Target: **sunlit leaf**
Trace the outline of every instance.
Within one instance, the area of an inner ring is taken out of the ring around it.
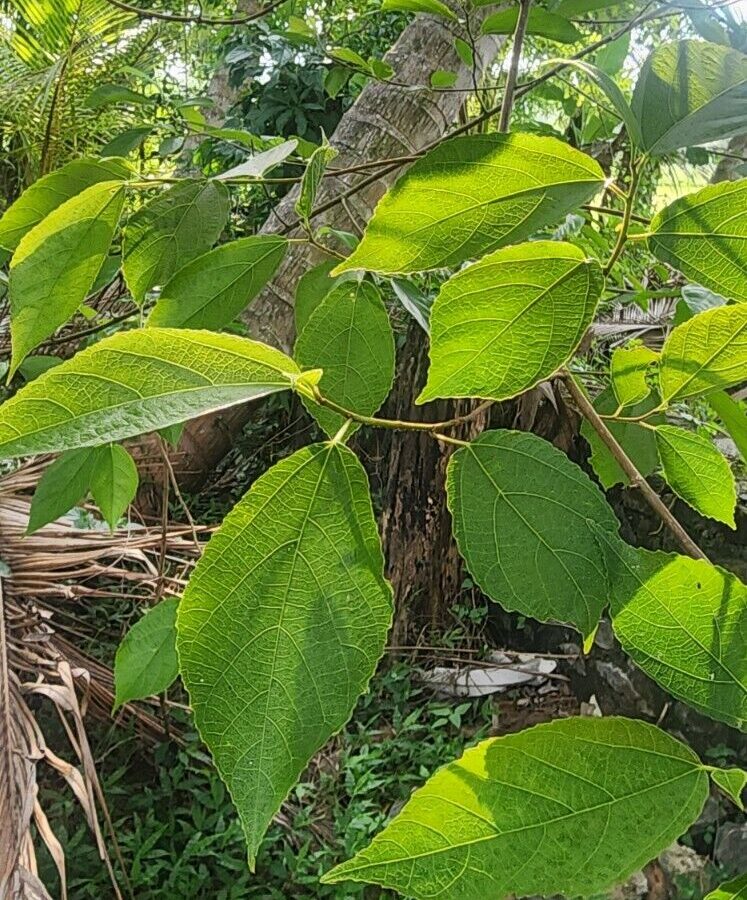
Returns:
[[[277,144],[264,151],[254,154],[240,164],[216,176],[217,180],[221,181],[238,178],[259,178],[285,161],[297,149],[298,141],[294,139]]]
[[[391,589],[383,577],[383,561],[364,470],[354,454],[338,444],[308,446],[278,463],[255,482],[210,541],[189,582],[179,610],[177,645],[182,673],[198,727],[235,802],[246,834],[251,865],[267,826],[313,755],[348,719],[358,696],[364,691],[383,651],[392,613]]]
[[[665,479],[675,493],[700,513],[735,528],[736,484],[729,464],[710,439],[676,426],[661,425],[656,428],[656,441]]]
[[[456,274],[443,286],[432,307],[430,318],[431,339],[428,381],[417,401],[423,403],[437,398],[476,397],[503,400],[525,391],[551,375],[571,356],[591,322],[605,282],[599,264],[573,245],[561,242],[537,241],[498,250]]]
[[[63,203],[97,183],[126,179],[132,176],[132,172],[123,160],[115,159],[101,160],[82,158],[68,163],[58,170],[35,181],[5,212],[0,220],[0,247],[10,250],[15,250],[23,236]]]
[[[15,457],[116,441],[187,420],[192,417],[292,387],[299,371],[295,363],[281,352],[249,339],[203,331],[149,328],[114,334],[36,378],[0,407],[0,458]]]
[[[730,881],[723,883],[713,891],[706,895],[705,900],[747,900],[747,872]]]
[[[538,8],[532,8],[529,12],[526,29],[527,34],[535,34],[553,41],[565,43],[573,43],[581,39],[581,34],[569,20],[561,15]],[[519,11],[516,7],[508,9],[501,10],[486,17],[481,28],[483,34],[512,34],[516,29]]]
[[[624,408],[636,405],[645,400],[651,392],[651,388],[646,378],[647,373],[651,366],[658,358],[658,353],[643,345],[615,349],[611,358],[610,369],[611,384],[620,407]]]
[[[383,0],[382,5],[382,11],[397,11],[429,14],[456,21],[457,17],[451,9],[444,3],[439,0]]]
[[[742,729],[747,721],[747,636],[744,630],[744,620],[747,613],[747,587],[733,575],[705,561],[679,555],[648,551],[610,540],[598,529],[599,541],[606,547],[611,593],[610,601],[614,630],[624,649],[641,669],[673,695],[709,716]]]
[[[561,220],[565,214],[591,198],[604,183],[604,174],[595,160],[556,139],[519,133],[478,135],[449,139],[417,161],[380,201],[357,249],[333,271],[364,269],[391,275],[454,266],[507,244],[519,242],[545,226]]]
[[[743,302],[747,301],[747,256],[745,249],[747,242],[747,179],[732,182],[724,182],[710,186],[675,200],[652,220],[648,242],[649,249],[661,260],[673,266],[700,284],[728,298]]]
[[[661,357],[659,372],[662,399],[667,403],[708,393],[740,383],[747,375],[747,303],[738,305],[718,307],[699,314],[673,330],[665,342]]]
[[[22,238],[11,261],[9,288],[10,294],[12,353],[10,372],[11,376],[26,355],[72,317],[89,292],[107,256],[121,213],[124,200],[124,189],[119,181],[96,183],[60,205]]]
[[[701,763],[687,746],[647,722],[613,717],[560,719],[514,734],[484,741],[433,775],[367,848],[323,877],[324,882],[354,881],[378,884],[419,900],[441,896],[470,900],[492,898],[564,895],[570,897],[600,894],[647,863],[685,831],[698,816],[708,795],[708,778]]]

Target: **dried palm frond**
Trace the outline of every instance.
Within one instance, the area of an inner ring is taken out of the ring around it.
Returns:
[[[677,302],[674,298],[655,298],[650,300],[646,311],[634,303],[616,304],[611,311],[596,321],[592,327],[593,336],[611,347],[617,346],[633,339],[638,339],[655,348],[661,345],[672,322]]]
[[[43,841],[56,865],[65,898],[65,854],[38,799],[37,766],[42,761],[63,778],[84,812],[101,857],[110,872],[115,897],[121,897],[100,822],[111,824],[83,723],[87,713],[109,718],[113,700],[113,674],[107,666],[91,659],[60,631],[54,617],[65,607],[75,609],[81,598],[126,596],[148,603],[156,597],[181,591],[187,573],[199,553],[191,527],[173,526],[154,528],[135,526],[113,532],[81,529],[65,518],[25,537],[32,493],[48,459],[21,467],[0,480],[0,556],[6,573],[0,580],[4,595],[0,595],[0,897],[27,900],[50,897],[37,875],[33,834]],[[73,764],[49,748],[35,712],[39,702],[51,702],[58,715],[76,759]],[[150,737],[173,736],[156,715],[143,706],[126,704],[118,716],[133,719],[140,734]],[[111,842],[116,847],[113,831],[109,828]]]

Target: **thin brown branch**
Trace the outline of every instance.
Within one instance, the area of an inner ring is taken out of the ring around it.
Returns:
[[[233,26],[246,24],[261,18],[281,6],[286,0],[275,0],[255,12],[239,16],[222,18],[218,17],[203,16],[201,13],[196,15],[169,13],[153,10],[147,10],[120,0],[106,0],[117,8],[143,18],[151,18],[163,21],[211,26]]]
[[[631,486],[640,490],[642,495],[648,504],[674,536],[684,551],[693,558],[707,560],[706,555],[687,533],[658,495],[641,474],[594,408],[591,402],[572,374],[564,370],[562,376],[568,390],[581,413],[601,439],[629,480]]]
[[[507,132],[514,103],[518,73],[524,40],[526,33],[531,4],[531,0],[520,0],[520,7],[513,39],[511,61],[507,75],[505,89],[501,107],[498,129],[501,132]]]

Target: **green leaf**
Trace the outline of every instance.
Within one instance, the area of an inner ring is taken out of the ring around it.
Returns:
[[[708,779],[698,759],[687,746],[650,724],[626,718],[576,718],[555,720],[518,733],[484,741],[433,775],[368,847],[324,876],[323,882],[355,881],[379,884],[418,900],[440,896],[465,900],[543,895],[590,896],[618,884],[675,840],[698,816],[708,796]]]
[[[36,355],[27,357],[19,365],[18,370],[26,382],[31,381],[40,375],[62,362],[62,358],[54,355]]]
[[[623,0],[563,0],[554,9],[554,13],[570,18],[574,18],[582,15],[586,13],[620,5]]]
[[[338,61],[361,71],[367,74],[371,74],[370,66],[358,53],[350,48],[344,47],[336,47],[328,50],[328,54],[331,59]]]
[[[27,233],[61,205],[96,183],[124,180],[132,176],[132,172],[123,160],[117,159],[100,160],[84,158],[68,163],[60,169],[34,182],[5,212],[0,221],[0,247],[13,251]]]
[[[473,50],[469,43],[461,38],[457,37],[454,43],[456,52],[464,66],[469,69],[473,69],[475,63]]]
[[[607,420],[606,424],[626,454],[633,462],[640,473],[645,477],[651,474],[658,468],[659,462],[655,435],[653,431],[634,422],[622,422]],[[605,491],[619,483],[627,485],[629,480],[606,446],[585,419],[581,427],[581,433],[591,447],[590,462]],[[594,401],[594,407],[599,414],[610,415],[617,411],[619,404],[611,388],[607,388]],[[636,417],[652,411],[659,405],[658,395],[652,394],[642,402],[624,410],[623,415],[627,417]],[[657,424],[662,421],[662,416],[654,415],[646,420],[652,424]]]
[[[737,402],[724,391],[717,391],[708,395],[707,402],[721,420],[727,432],[734,442],[743,459],[747,462],[747,406],[742,402]]]
[[[148,325],[219,330],[231,322],[254,298],[274,274],[284,257],[288,246],[287,240],[278,236],[251,236],[223,244],[186,264],[165,285],[148,319]]]
[[[676,426],[661,425],[656,428],[656,441],[665,479],[675,493],[702,515],[712,518],[736,529],[734,514],[737,500],[735,481],[729,464],[710,439]]]
[[[619,541],[610,541],[608,535],[597,528],[597,536],[607,555],[608,574],[611,588],[610,604],[613,628],[624,650],[641,669],[674,696],[709,716],[743,729],[747,718],[747,638],[743,626],[747,605],[747,587],[732,574],[699,559],[631,547]]]
[[[615,75],[622,69],[629,52],[631,40],[631,33],[628,31],[619,38],[600,48],[595,55],[595,65],[603,72],[610,76]]]
[[[662,400],[668,403],[726,388],[744,381],[747,356],[747,303],[738,305],[718,307],[699,314],[673,329],[663,347],[659,372]]]
[[[93,89],[84,102],[84,106],[90,109],[98,109],[117,104],[141,104],[148,103],[151,99],[124,86],[113,84],[102,84]]]
[[[102,157],[126,157],[131,153],[140,148],[146,139],[153,130],[152,126],[141,126],[124,131],[111,140],[101,149],[100,153]]]
[[[411,280],[402,278],[391,278],[390,282],[395,295],[403,307],[426,333],[430,334],[430,327],[429,320],[433,302],[433,298],[427,295]]]
[[[439,0],[383,0],[382,5],[382,12],[397,11],[420,13],[434,15],[454,21],[458,19],[453,11],[444,3]]]
[[[268,172],[282,163],[296,150],[299,142],[295,139],[277,144],[262,152],[254,154],[242,163],[216,176],[217,180],[221,181],[229,179],[246,177],[253,178],[260,178]]]
[[[744,250],[747,239],[747,178],[733,182],[724,182],[710,186],[676,200],[655,216],[651,224],[648,240],[649,249],[660,260],[678,269],[701,285],[727,297],[743,302],[747,301],[747,255]]]
[[[487,595],[505,608],[540,620],[571,623],[586,637],[594,631],[607,598],[602,550],[594,539],[593,522],[615,535],[619,524],[603,495],[583,471],[549,443],[533,435],[514,431],[487,431],[458,451],[449,460],[447,475],[447,497],[457,545],[474,580]]]
[[[438,398],[475,397],[503,400],[524,392],[552,374],[571,356],[592,321],[604,284],[600,265],[572,244],[549,241],[536,241],[498,250],[456,274],[443,286],[432,307],[430,319],[431,339],[428,381],[416,402],[421,403]]]
[[[747,900],[747,873],[736,878],[724,883],[706,896],[704,900]]]
[[[295,211],[306,228],[310,228],[310,220],[316,196],[328,164],[339,155],[337,150],[328,143],[325,136],[323,144],[315,149],[308,162],[302,178],[298,198],[295,204]]]
[[[610,365],[611,384],[620,407],[623,408],[636,405],[645,400],[652,391],[646,379],[647,373],[651,366],[659,357],[658,353],[643,345],[615,349],[613,353]]]
[[[182,674],[199,729],[235,802],[245,831],[251,866],[263,835],[281,803],[316,751],[345,724],[382,655],[392,614],[391,590],[383,575],[383,560],[364,470],[353,453],[336,443],[309,446],[286,458],[256,480],[211,539],[188,584],[179,611],[177,644]]]
[[[613,107],[623,121],[630,140],[637,145],[642,144],[642,137],[639,125],[625,96],[614,80],[604,71],[598,67],[580,60],[566,59],[552,59],[547,61],[546,65],[562,64],[563,66],[572,67],[588,77],[606,96],[611,102]]]
[[[184,181],[157,195],[133,215],[124,230],[123,255],[123,273],[135,301],[141,304],[149,290],[158,285],[165,285],[176,271],[211,248],[226,224],[230,207],[230,198],[225,186],[216,181]]]
[[[414,163],[379,203],[358,247],[334,272],[364,269],[391,275],[454,266],[504,245],[521,241],[591,198],[604,183],[604,174],[595,160],[553,138],[518,133],[477,135],[451,138]]]
[[[12,352],[10,371],[11,377],[25,356],[72,316],[86,297],[106,259],[121,213],[124,200],[124,189],[120,181],[96,183],[58,207],[23,237],[11,261],[9,285],[10,295]]]
[[[303,274],[297,283],[294,307],[296,331],[297,336],[302,332],[308,319],[313,311],[321,301],[338,282],[339,278],[332,278],[329,274],[336,264],[335,260],[328,260],[317,265]]]
[[[742,812],[746,811],[742,800],[742,795],[747,785],[747,772],[739,768],[723,769],[713,768],[709,773],[713,782],[733,801]]]
[[[9,458],[116,441],[187,420],[192,417],[292,387],[299,371],[295,363],[281,352],[245,338],[202,331],[148,328],[113,334],[38,377],[0,406],[0,458]]]
[[[456,72],[444,70],[435,70],[430,77],[430,85],[434,88],[450,88],[454,86],[458,80],[458,76]]]
[[[666,154],[678,149],[724,139],[740,133],[747,127],[747,56],[737,50],[699,40],[683,40],[658,46],[644,63],[633,94],[632,109],[641,127],[643,151],[655,156]]]
[[[324,371],[318,386],[325,397],[346,408],[363,415],[371,415],[379,409],[391,390],[394,376],[395,351],[393,334],[386,309],[377,288],[367,282],[350,282],[339,285],[326,295],[313,312],[296,342],[295,357],[300,367],[319,367]],[[344,417],[304,398],[304,403],[328,435],[334,436],[345,421]]]
[[[539,8],[530,10],[526,29],[527,33],[541,36],[553,41],[565,43],[573,43],[581,39],[582,35],[568,19],[560,15]],[[492,13],[484,20],[481,30],[483,35],[494,34],[513,34],[516,28],[519,11],[518,7]]]
[[[90,475],[90,490],[93,498],[106,521],[113,530],[135,496],[139,481],[138,471],[134,461],[125,448],[117,444],[109,444],[98,449],[93,460],[93,465]]]
[[[114,669],[115,692],[114,711],[127,702],[148,697],[165,691],[178,676],[178,663],[176,649],[176,618],[179,605],[179,597],[173,597],[161,601],[136,622],[125,636],[116,653]]]
[[[33,495],[26,533],[31,534],[64,515],[83,500],[88,492],[93,461],[98,448],[83,448],[63,453],[49,466],[45,469]]]

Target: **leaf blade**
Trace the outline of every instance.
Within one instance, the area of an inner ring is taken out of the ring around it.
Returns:
[[[257,480],[211,540],[188,585],[179,611],[177,644],[183,680],[189,692],[197,725],[237,806],[247,838],[250,860],[254,859],[266,827],[312,755],[349,718],[356,698],[365,689],[383,649],[392,614],[391,590],[383,575],[383,561],[364,472],[354,454],[337,444],[307,446],[279,463]],[[216,703],[213,691],[224,681],[230,686],[224,697],[236,699],[236,705]]]
[[[90,488],[92,496],[109,527],[113,530],[135,496],[139,482],[138,470],[133,459],[124,447],[117,443],[98,448],[90,476]]]
[[[229,324],[256,296],[277,270],[287,251],[288,243],[284,238],[270,235],[241,238],[219,246],[198,257],[179,269],[163,288],[148,318],[148,326],[219,330]]]
[[[332,272],[364,269],[390,275],[454,266],[510,243],[521,241],[543,226],[552,223],[594,195],[605,179],[596,161],[553,138],[517,133],[479,135],[449,139],[417,161],[380,201],[357,249]]]
[[[619,523],[598,488],[567,457],[544,440],[525,432],[487,431],[453,454],[447,468],[447,499],[457,545],[475,581],[488,596],[506,608],[545,621],[570,623],[586,637],[594,631],[607,598],[604,558],[589,523],[595,522],[615,536]]]
[[[523,392],[551,375],[571,356],[591,322],[603,288],[604,280],[599,262],[586,258],[582,251],[570,244],[547,241],[537,241],[500,249],[454,275],[442,288],[433,305],[430,318],[430,365],[427,382],[416,402],[423,403],[437,398],[474,397],[504,400]]]
[[[708,796],[708,779],[700,763],[688,747],[653,726],[635,720],[607,717],[557,720],[514,734],[485,741],[438,771],[407,803],[402,811],[367,848],[323,877],[325,883],[349,880],[380,884],[421,900],[447,891],[463,900],[482,900],[487,897],[550,895],[590,896],[624,879],[685,830],[696,819]],[[667,811],[663,818],[670,823],[665,832],[645,814],[650,802]]]
[[[279,351],[248,339],[199,331],[149,328],[119,333],[104,339],[36,378],[0,407],[0,457],[8,458],[117,441],[186,420],[197,415],[291,387],[300,373],[295,363]],[[90,390],[92,383],[98,387],[95,393]]]

